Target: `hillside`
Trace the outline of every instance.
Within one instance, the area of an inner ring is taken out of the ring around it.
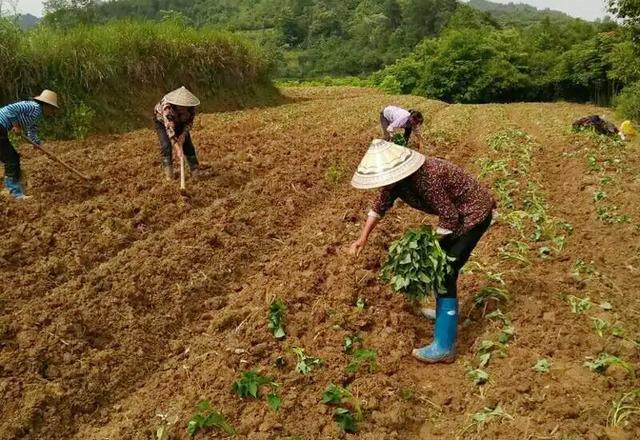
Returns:
[[[199,116],[192,138],[213,170],[209,176],[188,179],[188,196],[180,197],[176,183],[162,181],[154,132],[149,129],[73,142],[51,142],[48,146],[65,160],[97,178],[96,186],[84,185],[29,148],[21,149],[33,199],[24,204],[5,200],[0,206],[0,391],[0,437],[4,439],[150,440],[165,425],[172,439],[188,439],[185,429],[199,401],[205,398],[235,426],[238,439],[364,439],[368,440],[469,439],[640,439],[640,419],[628,409],[640,406],[633,371],[640,361],[640,298],[637,294],[640,265],[640,159],[638,143],[624,145],[568,130],[576,116],[611,113],[607,109],[575,104],[450,105],[413,96],[388,96],[365,88],[299,89],[285,91],[291,102],[281,106]],[[389,102],[422,110],[426,116],[425,138],[429,154],[444,157],[476,173],[500,199],[500,217],[479,246],[460,283],[462,322],[456,364],[425,366],[412,359],[410,350],[431,340],[433,327],[376,277],[389,245],[408,228],[435,220],[398,204],[380,225],[363,257],[348,257],[344,251],[357,236],[374,194],[352,190],[348,180],[371,139],[379,135],[378,111]],[[359,433],[345,437],[333,420],[333,409],[319,402],[330,382],[347,387],[363,407]],[[271,411],[263,400],[239,399],[230,386],[251,368],[273,377],[283,404],[278,412]],[[354,358],[342,350],[345,336],[360,335],[360,346],[377,352],[376,366],[349,374],[344,370]],[[268,307],[275,297],[286,302],[284,342],[276,341],[267,328]],[[306,377],[295,371],[294,346],[323,361]],[[509,301],[502,303],[473,304],[488,285],[503,290]],[[478,386],[468,374],[488,352],[488,383]],[[589,368],[583,364],[605,352],[626,363]],[[615,401],[629,408],[610,414]],[[213,430],[195,438],[220,438]]]
[[[549,9],[541,10],[533,6],[516,2],[505,4],[496,3],[485,0],[469,0],[468,4],[481,11],[489,13],[500,22],[506,25],[521,24],[531,24],[542,21],[546,19],[560,21],[575,20],[574,18],[562,12]]]

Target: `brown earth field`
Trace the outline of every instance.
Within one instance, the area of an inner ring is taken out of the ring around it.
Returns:
[[[155,440],[188,439],[186,428],[200,401],[206,400],[235,427],[237,439],[477,439],[630,440],[640,438],[640,385],[635,375],[640,359],[640,149],[635,142],[625,144],[570,130],[572,120],[595,112],[615,119],[608,109],[572,104],[450,105],[413,96],[388,96],[372,90],[349,88],[299,88],[284,90],[290,101],[282,106],[199,116],[193,134],[202,161],[210,165],[208,175],[187,178],[187,196],[180,196],[177,183],[162,179],[156,136],[151,129],[72,142],[52,142],[47,145],[63,159],[97,179],[96,185],[86,185],[31,149],[21,147],[32,200],[22,203],[0,199],[0,439]],[[480,243],[459,283],[461,319],[455,364],[426,366],[411,358],[411,349],[430,343],[434,327],[416,312],[417,308],[380,281],[377,275],[391,242],[401,237],[405,229],[437,221],[398,202],[377,228],[361,257],[350,257],[345,250],[358,235],[374,194],[352,190],[349,179],[372,138],[379,137],[378,112],[391,103],[422,110],[426,117],[423,136],[428,154],[445,158],[481,176],[500,201],[500,217]],[[320,401],[330,383],[346,387],[363,411],[356,434],[344,434],[334,419],[335,408]],[[232,384],[251,368],[273,378],[282,403],[277,413],[266,404],[267,387],[261,388],[261,399],[242,399],[232,392]],[[267,327],[269,305],[275,298],[286,302],[285,340],[276,340]],[[346,372],[355,355],[343,351],[343,339],[358,334],[356,347],[376,351],[376,362]],[[294,346],[322,360],[308,375],[297,373]],[[200,431],[195,438],[223,438],[223,433],[213,428]],[[489,381],[477,386],[471,373],[481,366]],[[584,366],[602,354],[599,368]],[[501,301],[481,296],[500,291]]]

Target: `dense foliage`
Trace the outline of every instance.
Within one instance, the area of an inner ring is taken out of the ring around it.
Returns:
[[[581,101],[592,100],[607,104],[621,83],[619,79],[608,76],[613,64],[611,53],[624,38],[613,22],[591,23],[580,20],[567,20],[555,23],[548,17],[535,24],[522,27],[502,27],[484,14],[467,6],[460,6],[441,35],[421,42],[412,53],[374,75],[375,82],[382,85],[391,76],[399,81],[399,92],[418,94],[453,102],[482,102],[528,100],[549,100],[561,98]]]
[[[10,21],[2,20],[0,24],[0,76],[3,80],[0,89],[0,101],[4,103],[34,95],[44,88],[56,90],[61,96],[63,109],[55,123],[56,135],[72,135],[80,137],[89,131],[130,128],[140,122],[147,124],[151,117],[154,105],[166,92],[183,85],[187,86],[202,98],[205,104],[228,105],[251,94],[253,90],[265,90],[262,86],[267,80],[269,67],[261,53],[242,39],[231,34],[207,28],[197,30],[172,22],[120,21],[98,26],[79,26],[69,29],[41,26],[25,34]]]

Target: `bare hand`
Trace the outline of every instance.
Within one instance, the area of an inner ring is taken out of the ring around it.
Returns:
[[[351,255],[359,256],[361,252],[364,248],[366,244],[366,242],[359,239],[359,240],[356,241],[350,246],[349,253]]]

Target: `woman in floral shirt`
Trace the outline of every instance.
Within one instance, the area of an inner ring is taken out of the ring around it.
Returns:
[[[198,171],[199,164],[190,133],[196,113],[195,107],[200,104],[200,100],[185,88],[185,86],[167,94],[154,108],[154,122],[160,143],[163,168],[167,178],[171,180],[174,176],[172,161],[172,146],[176,146],[176,154],[180,155],[184,154],[192,172]]]
[[[471,175],[452,163],[436,158],[427,158],[418,152],[381,140],[376,140],[372,144],[354,176],[352,183],[354,187],[362,189],[380,188],[360,237],[350,248],[350,254],[358,255],[366,245],[369,236],[380,220],[393,205],[396,199],[400,198],[413,208],[440,217],[437,232],[441,235],[440,244],[447,254],[455,259],[452,263],[453,273],[445,279],[447,293],[438,295],[436,303],[434,342],[429,346],[412,351],[415,357],[427,363],[452,362],[455,357],[455,343],[457,335],[458,306],[457,293],[457,280],[459,272],[475,247],[492,222],[492,212],[497,204],[489,191]]]

